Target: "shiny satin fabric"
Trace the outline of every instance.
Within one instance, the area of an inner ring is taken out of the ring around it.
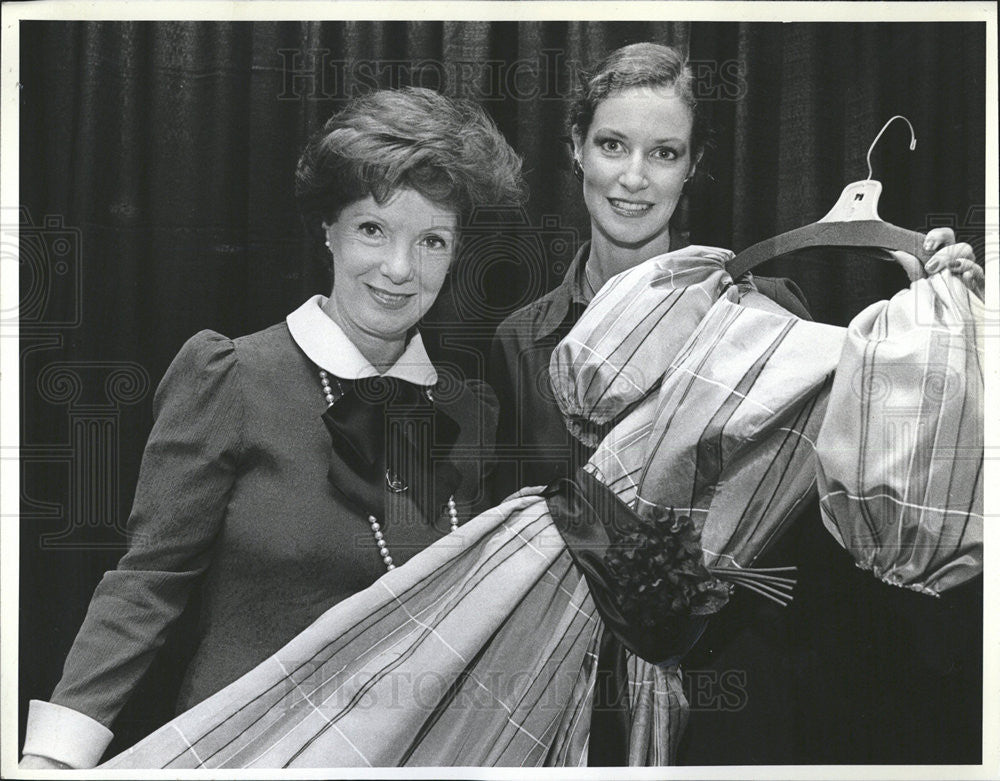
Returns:
[[[434,403],[423,388],[396,378],[375,377],[353,381],[337,380],[337,399],[323,412],[322,419],[330,434],[333,451],[340,457],[331,459],[328,475],[332,489],[342,494],[364,514],[371,514],[380,519],[386,519],[387,482],[392,480],[405,492],[429,524],[439,518],[449,498],[461,485],[461,474],[448,457],[458,435],[459,425],[448,413],[447,406]]]
[[[598,658],[605,631],[581,571],[575,566],[541,494],[525,492],[484,513],[380,579],[375,585],[334,606],[287,646],[246,675],[102,766],[106,768],[244,768],[586,765]],[[613,718],[621,718],[623,760],[629,764],[671,764],[688,714],[677,667],[655,666],[631,656],[624,663],[625,685],[619,688]]]
[[[707,615],[678,616],[659,623],[656,632],[632,623],[621,612],[616,604],[616,584],[607,562],[606,555],[610,547],[620,546],[623,535],[634,526],[639,517],[602,483],[588,472],[583,471],[573,480],[557,480],[543,492],[551,514],[577,566],[585,576],[593,599],[605,626],[633,654],[655,664],[676,666],[702,633],[707,621]]]
[[[706,565],[747,568],[787,529],[820,480],[826,526],[859,564],[888,582],[933,594],[982,572],[982,385],[980,336],[981,304],[948,272],[915,282],[890,302],[878,304],[857,316],[848,329],[807,322],[775,309],[751,306],[752,295],[717,276],[721,250],[695,247],[657,257],[613,279],[591,305],[592,309],[553,354],[551,378],[571,432],[581,431],[573,421],[594,409],[608,430],[586,468],[641,514],[652,506],[671,507],[700,523]],[[651,302],[675,294],[657,290],[676,262],[700,290],[707,279],[718,294],[696,324],[689,315],[650,328],[645,313]],[[636,351],[632,339],[637,328],[663,349]],[[636,378],[648,392],[640,398]]]
[[[569,430],[588,447],[595,447],[607,432],[606,427],[632,404],[640,403],[659,382],[668,363],[681,348],[715,301],[722,295],[739,301],[739,295],[724,267],[733,255],[729,250],[699,246],[690,246],[654,258],[612,278],[596,295],[569,334],[553,352],[549,363],[552,388]]]
[[[178,718],[104,767],[323,767],[421,765],[582,765],[593,759],[659,766],[672,763],[689,711],[675,657],[658,666],[625,649],[625,642],[656,661],[668,652],[681,654],[697,633],[659,636],[652,650],[617,623],[598,579],[604,523],[573,535],[571,523],[558,529],[559,501],[529,488],[429,547],[367,589],[338,604],[257,669]],[[847,331],[741,305],[723,279],[718,296],[699,318],[688,318],[686,335],[655,378],[657,351],[642,351],[644,376],[654,378],[644,395],[619,394],[620,410],[603,409],[611,428],[585,469],[640,517],[655,503],[690,513],[700,524],[706,562],[737,568],[748,566],[788,524],[799,504],[812,498],[819,463],[813,445],[837,416],[857,413],[834,405],[830,376],[850,377],[840,361]],[[595,376],[611,383],[630,363],[578,347],[591,338],[577,326],[572,356],[552,382],[569,385],[587,377],[588,391],[563,387],[561,398],[591,398]],[[943,569],[959,575],[981,571],[981,526],[954,514],[947,525],[965,524],[964,547],[941,551],[908,585],[932,588],[949,581],[925,579]],[[847,426],[835,451],[853,454],[842,462],[823,461],[823,480],[856,473],[865,453]],[[903,509],[886,521],[898,534],[920,525],[923,514]],[[974,427],[977,415],[975,374],[958,396]],[[919,565],[920,546],[887,547],[883,537],[874,546],[898,562],[901,551]],[[982,454],[973,449],[967,466],[951,450],[943,453],[964,476],[980,466]],[[968,479],[949,483],[968,492],[971,509],[982,484]],[[611,736],[589,757],[593,731],[603,723]],[[841,542],[857,557],[869,549],[841,530]],[[936,491],[941,482],[913,469],[910,478]],[[933,304],[945,292],[936,286],[915,293]],[[606,511],[599,490],[586,497],[598,516]],[[598,542],[587,564],[588,533]],[[607,643],[609,626],[622,646]],[[846,529],[861,519],[837,519]],[[707,258],[711,277],[720,261]],[[967,346],[970,332],[962,331],[958,342]],[[599,682],[602,663],[612,675]],[[623,286],[621,296],[639,295]],[[945,279],[947,291],[960,282]]]
[[[983,387],[983,303],[948,271],[915,282],[888,301],[877,302],[860,313],[850,324],[830,396],[831,414],[827,415],[817,441],[819,488],[824,525],[861,565],[886,582],[934,595],[967,581],[982,571],[984,418]]]
[[[840,335],[834,328],[718,300],[664,375],[648,434],[642,466],[636,477],[635,504],[641,513],[654,506],[664,506],[691,517],[701,527],[705,564],[738,568],[751,566],[792,522],[811,493],[815,482],[814,442],[826,411],[830,377],[840,350]],[[629,455],[616,447],[616,465]]]
[[[639,289],[617,285],[617,276],[593,304],[589,322],[582,321],[552,356],[553,384],[568,416],[583,414],[599,396],[602,415],[617,420],[585,467],[641,515],[664,506],[691,517],[701,530],[706,565],[748,567],[767,549],[810,497],[816,479],[813,445],[823,419],[829,387],[843,341],[843,329],[804,321],[770,304],[766,310],[742,304],[741,299],[751,299],[752,279],[737,288],[723,269],[731,253],[713,248],[691,247],[652,259],[630,271]],[[676,320],[666,317],[646,339],[661,349],[637,353],[630,343],[634,322],[653,300],[678,297],[676,289],[664,289],[663,280],[692,281],[688,308]],[[637,402],[622,378],[640,376],[651,391]],[[589,334],[585,326],[610,320],[614,327]],[[633,301],[644,301],[644,308],[631,307]],[[602,397],[596,387],[610,389]],[[632,369],[633,356],[641,365]]]

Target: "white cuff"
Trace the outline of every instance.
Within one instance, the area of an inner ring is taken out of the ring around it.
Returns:
[[[99,762],[114,734],[99,722],[75,710],[45,701],[30,700],[23,754],[31,754],[62,762],[75,769],[93,768]]]

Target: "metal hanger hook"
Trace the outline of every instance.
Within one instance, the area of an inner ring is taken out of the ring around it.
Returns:
[[[895,120],[899,119],[904,121],[908,125],[911,135],[911,141],[909,147],[910,152],[916,149],[916,140],[915,131],[912,124],[909,119],[902,115],[894,115],[885,123],[873,141],[867,153],[866,159],[868,166],[868,180],[872,180],[873,170],[871,160],[871,155],[876,145],[886,130],[892,123]]]

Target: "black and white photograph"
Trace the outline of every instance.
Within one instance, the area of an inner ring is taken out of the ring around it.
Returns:
[[[997,10],[993,3],[257,3],[39,3],[3,4],[2,225],[2,777],[242,777],[545,778],[994,778],[1000,776],[999,629],[983,606],[1000,595],[987,528],[996,521],[1000,223],[997,195]]]

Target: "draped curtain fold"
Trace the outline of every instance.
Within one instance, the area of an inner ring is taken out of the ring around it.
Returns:
[[[577,186],[569,171],[564,121],[568,99],[582,69],[622,43],[651,39],[687,49],[695,68],[696,86],[715,128],[715,141],[704,167],[711,178],[694,188],[683,215],[695,241],[737,248],[821,217],[845,183],[866,177],[865,152],[882,123],[895,112],[907,115],[917,128],[918,146],[909,153],[904,125],[891,128],[873,154],[874,174],[884,182],[882,217],[915,230],[943,221],[972,236],[980,234],[984,192],[985,30],[969,24],[585,23],[439,22],[24,23],[22,82],[22,201],[37,219],[50,212],[85,231],[85,297],[108,305],[93,306],[84,327],[119,333],[114,348],[133,350],[153,334],[157,356],[169,354],[187,332],[208,323],[233,332],[275,321],[301,296],[326,285],[326,275],[301,231],[291,196],[295,158],[306,138],[348,95],[373,88],[413,83],[480,100],[524,159],[532,194],[528,213],[536,226],[548,214],[582,238],[589,229]],[[898,280],[888,267],[787,261],[766,270],[795,277],[822,319],[844,321],[867,301],[871,281]],[[495,290],[484,293],[501,310],[520,301]],[[544,289],[554,284],[559,273],[545,267]],[[836,298],[826,295],[833,281],[847,288]],[[125,320],[137,327],[109,329]]]
[[[235,337],[277,322],[307,296],[330,286],[327,271],[300,224],[292,197],[295,162],[306,139],[349,95],[374,88],[415,84],[479,100],[524,159],[531,196],[521,234],[541,235],[540,253],[490,259],[446,295],[429,320],[431,350],[468,374],[482,374],[489,332],[504,315],[554,285],[589,227],[567,152],[565,118],[568,100],[583,67],[625,43],[651,39],[688,50],[698,89],[715,131],[703,179],[692,188],[676,218],[696,242],[736,248],[812,221],[827,212],[846,183],[865,177],[867,147],[888,116],[905,113],[917,129],[917,151],[908,152],[905,126],[891,127],[871,157],[876,177],[884,183],[881,216],[906,228],[952,225],[961,239],[981,244],[984,225],[985,25],[959,23],[799,24],[688,22],[35,22],[21,22],[20,177],[22,225],[68,227],[75,248],[69,273],[46,278],[45,299],[34,320],[22,320],[22,444],[47,443],[65,436],[66,408],[38,391],[41,371],[54,362],[132,362],[143,366],[154,386],[183,341],[204,327]],[[72,482],[60,473],[25,469],[23,483],[21,582],[21,706],[50,692],[95,583],[122,551],[89,544],[98,530],[78,530],[77,544],[53,554],[39,540],[64,525],[33,498],[69,506]],[[803,289],[818,320],[843,324],[864,305],[899,289],[902,273],[886,264],[820,255],[774,261],[763,271],[792,277]],[[150,392],[118,417],[114,488],[118,524],[124,522],[150,417]],[[172,707],[160,700],[156,714],[127,710],[118,729],[122,744],[139,736]],[[34,296],[41,270],[21,262],[21,300]]]

